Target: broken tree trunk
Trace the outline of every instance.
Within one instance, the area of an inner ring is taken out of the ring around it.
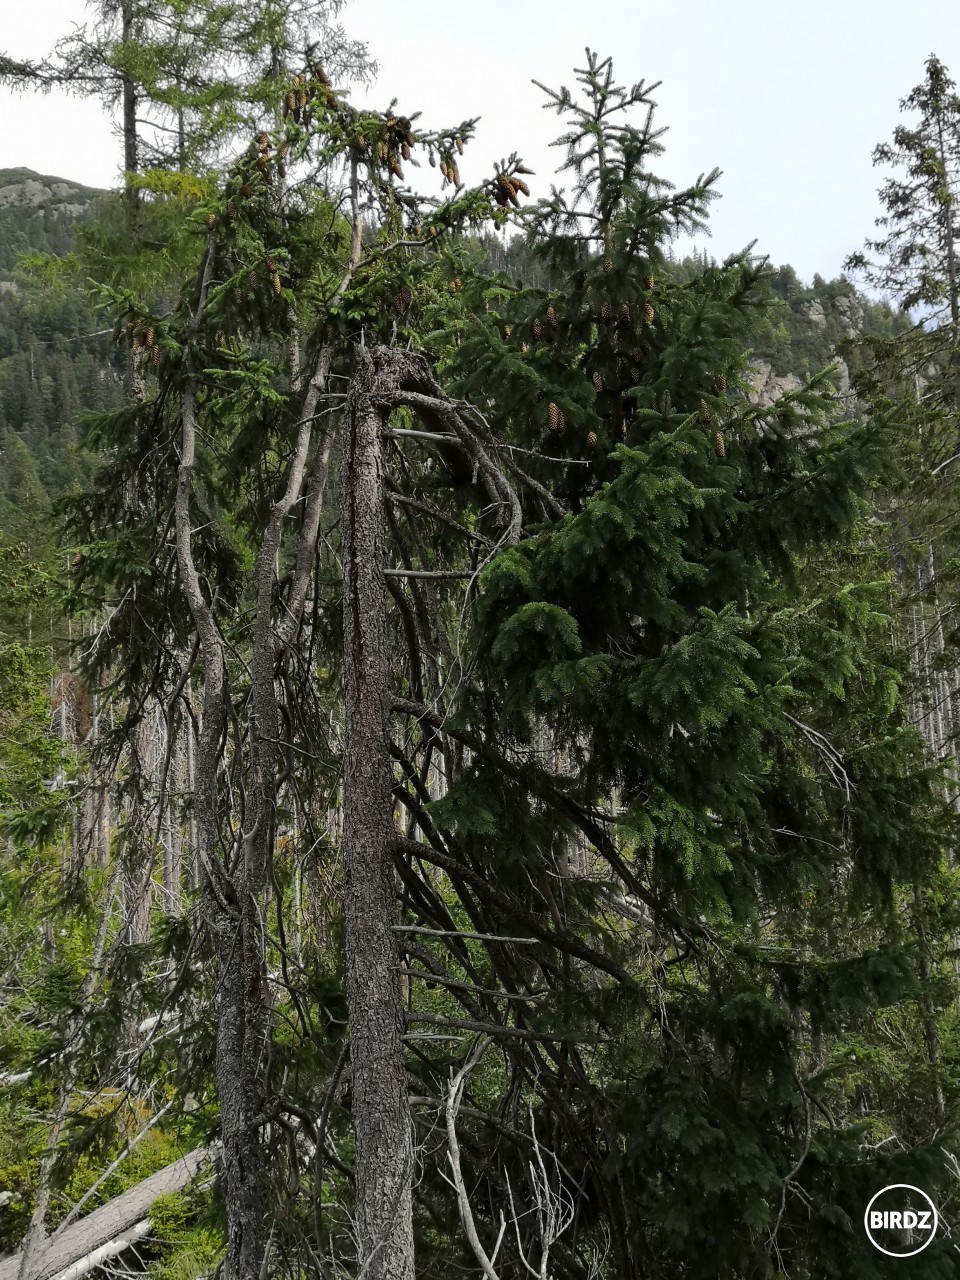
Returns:
[[[393,928],[397,912],[392,858],[393,812],[388,731],[389,688],[386,616],[383,434],[387,412],[382,406],[378,354],[360,348],[344,424],[341,481],[346,750],[344,776],[345,919],[347,996],[349,1013],[353,1110],[356,1145],[356,1212],[360,1270],[366,1280],[414,1280],[412,1197],[413,1147],[403,1040],[404,1020],[398,953]]]

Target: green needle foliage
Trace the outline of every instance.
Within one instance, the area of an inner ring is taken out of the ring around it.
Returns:
[[[679,286],[664,272],[671,233],[703,223],[716,174],[675,193],[646,168],[659,149],[648,90],[616,87],[609,62],[590,55],[578,78],[583,94],[549,93],[571,126],[561,139],[577,183],[572,198],[557,192],[525,214],[530,251],[549,267],[549,291],[474,279],[464,290],[462,343],[439,348],[451,381],[542,485],[539,530],[493,559],[480,578],[470,673],[454,713],[468,743],[483,744],[430,814],[478,870],[529,911],[542,910],[621,973],[611,979],[584,962],[553,960],[533,1024],[580,1042],[536,1054],[543,1123],[553,1125],[554,1152],[582,1196],[580,1248],[606,1240],[612,1274],[669,1276],[881,1276],[883,1259],[864,1250],[860,1218],[871,1188],[910,1180],[949,1195],[942,1149],[957,1103],[940,1061],[914,1062],[912,1116],[892,1104],[888,1027],[936,1018],[952,985],[940,970],[934,1009],[923,989],[923,939],[911,907],[915,886],[945,886],[943,860],[956,825],[905,708],[906,664],[896,648],[891,565],[868,542],[870,493],[892,468],[891,423],[843,421],[824,374],[765,409],[746,398],[743,376],[752,327],[770,305],[762,265],[741,254]],[[928,1274],[951,1274],[949,1244],[927,1250]],[[945,937],[952,913],[929,905],[927,926]],[[848,1064],[869,1059],[868,1082]]]
[[[898,476],[898,405],[890,394],[863,420],[844,415],[825,371],[765,407],[749,397],[748,360],[777,315],[771,273],[749,251],[688,271],[670,259],[674,236],[705,227],[718,174],[676,190],[652,171],[662,147],[650,86],[618,87],[611,63],[589,52],[574,91],[545,89],[573,185],[527,206],[529,170],[511,155],[485,184],[462,186],[458,163],[476,122],[431,131],[397,112],[353,109],[276,6],[258,5],[236,54],[238,82],[214,102],[193,57],[211,53],[192,21],[239,22],[243,11],[165,4],[170,43],[151,56],[127,46],[119,71],[184,131],[184,150],[141,176],[137,238],[119,215],[81,249],[142,393],[87,418],[85,442],[100,470],[65,506],[75,543],[71,606],[91,620],[82,673],[112,711],[96,752],[120,811],[102,867],[72,858],[76,909],[51,957],[27,914],[9,949],[28,979],[3,1009],[3,1068],[36,1072],[4,1114],[34,1155],[54,1131],[36,1121],[86,1089],[100,1100],[70,1109],[52,1179],[75,1200],[122,1148],[131,1127],[169,1105],[146,1165],[232,1132],[222,1200],[194,1191],[153,1206],[163,1276],[207,1275],[227,1238],[259,1237],[255,1273],[345,1274],[353,1268],[355,1141],[343,948],[341,776],[344,753],[341,529],[335,433],[346,430],[371,367],[397,371],[381,383],[384,563],[365,566],[386,591],[400,1010],[418,1149],[415,1194],[417,1273],[430,1278],[477,1270],[467,1220],[499,1275],[767,1280],[889,1275],[861,1234],[865,1203],[888,1182],[922,1185],[949,1222],[957,1204],[948,1158],[958,1118],[955,813],[910,714],[914,682],[899,641],[897,576],[876,514]],[[150,885],[166,822],[205,827],[204,857],[173,911],[152,899],[148,928],[136,931],[127,885]],[[174,806],[138,735],[159,707],[168,737],[206,750],[208,789]],[[41,745],[41,669],[18,634],[0,692],[2,722]],[[4,809],[31,813],[56,762],[48,740],[39,774],[21,747],[0,749]],[[516,219],[525,233],[509,274],[482,272],[478,235]],[[7,1143],[2,1160],[27,1188],[9,1244],[24,1232],[38,1164]],[[404,176],[422,155],[444,174],[443,198],[422,198]],[[52,828],[32,873],[52,904],[57,880]],[[953,1275],[952,1245],[942,1238],[924,1253],[925,1277]],[[254,138],[220,167],[208,163],[256,113]],[[458,1137],[464,1178],[454,1195],[450,1135]],[[7,859],[4,884],[24,902],[22,873]],[[235,1193],[256,1164],[255,1204]],[[251,72],[262,47],[274,51],[270,71]]]

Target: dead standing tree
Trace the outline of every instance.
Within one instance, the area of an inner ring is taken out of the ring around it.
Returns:
[[[357,1220],[361,1265],[372,1280],[412,1280],[414,1273],[412,1189],[413,1141],[404,1046],[405,1021],[396,933],[398,902],[394,863],[396,833],[393,817],[393,768],[390,745],[391,657],[388,647],[386,568],[387,527],[384,446],[392,409],[414,404],[430,426],[440,423],[449,429],[429,434],[473,464],[495,505],[510,514],[500,521],[507,542],[519,536],[519,501],[505,477],[491,464],[479,441],[433,380],[422,358],[386,346],[358,351],[344,421],[341,481],[346,752],[344,767],[345,928],[357,1182]]]

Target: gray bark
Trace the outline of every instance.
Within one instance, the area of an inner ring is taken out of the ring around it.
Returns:
[[[361,348],[344,426],[341,475],[346,747],[344,773],[344,819],[346,968],[351,1050],[353,1113],[356,1144],[356,1213],[359,1250],[358,1265],[366,1280],[414,1280],[414,1251],[412,1215],[412,1132],[403,1044],[404,1018],[398,951],[392,927],[397,916],[392,853],[394,833],[388,731],[388,659],[386,622],[384,476],[382,445],[385,412],[377,403],[378,370],[373,356]]]
[[[198,861],[202,867],[204,914],[213,942],[218,971],[216,1074],[220,1106],[224,1191],[227,1225],[226,1275],[231,1280],[259,1280],[266,1246],[265,1209],[266,1171],[259,1121],[263,1095],[263,986],[262,941],[257,901],[247,890],[244,869],[223,866],[218,852],[218,771],[227,719],[227,672],[222,643],[193,558],[190,505],[196,445],[195,387],[191,379],[185,389],[182,408],[182,442],[175,515],[176,542],[181,580],[200,640],[204,677],[201,725],[195,760],[195,806]],[[212,266],[212,251],[208,256],[201,297],[202,309]]]

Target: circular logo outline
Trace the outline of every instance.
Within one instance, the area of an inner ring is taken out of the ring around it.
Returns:
[[[926,1249],[935,1237],[939,1226],[939,1217],[936,1206],[929,1195],[921,1189],[911,1184],[891,1184],[876,1192],[869,1202],[864,1213],[864,1229],[868,1239],[874,1248],[885,1255],[896,1259],[907,1258],[915,1256]],[[933,1212],[933,1223],[927,1240],[916,1249],[908,1253],[894,1253],[882,1247],[872,1236],[869,1224],[869,1213],[877,1198],[889,1191],[897,1189],[906,1189],[917,1193],[927,1202]]]

